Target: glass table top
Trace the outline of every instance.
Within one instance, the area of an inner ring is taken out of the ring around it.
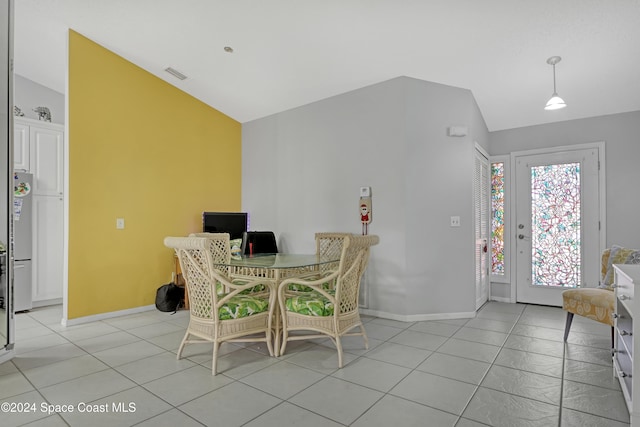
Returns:
[[[234,267],[257,267],[277,269],[282,269],[306,267],[331,263],[340,261],[339,257],[335,258],[329,257],[319,257],[315,254],[258,254],[235,259],[231,259],[230,265]]]

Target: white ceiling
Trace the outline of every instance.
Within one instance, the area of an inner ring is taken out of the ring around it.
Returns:
[[[471,90],[491,131],[622,112],[640,110],[640,0],[174,0],[15,0],[15,73],[63,93],[66,79],[66,29],[73,29],[242,123],[403,75]],[[553,92],[552,67],[545,62],[553,54],[563,58],[556,68],[558,94],[569,104],[564,110],[546,111],[542,108]],[[170,66],[189,76],[182,82],[162,70]],[[234,53],[225,53],[224,46],[233,46]]]

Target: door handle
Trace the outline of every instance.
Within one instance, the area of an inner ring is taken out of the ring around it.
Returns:
[[[518,239],[528,239],[529,237],[522,234],[519,234],[518,237]]]
[[[14,270],[17,269],[25,268],[25,265],[23,264],[17,264],[19,265],[14,264]]]

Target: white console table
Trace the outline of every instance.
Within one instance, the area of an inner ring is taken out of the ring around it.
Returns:
[[[640,330],[640,321],[634,321],[635,314],[640,314],[640,307],[634,295],[636,285],[640,284],[640,265],[615,264],[615,315],[615,333],[613,359],[614,375],[618,377],[630,415],[630,425],[640,427],[640,372],[634,372],[634,355],[640,355],[640,339],[635,341],[634,337]],[[636,405],[634,407],[634,396]]]

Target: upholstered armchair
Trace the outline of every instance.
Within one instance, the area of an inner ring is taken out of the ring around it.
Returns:
[[[564,337],[564,341],[567,341],[574,314],[576,314],[612,326],[612,348],[613,346],[613,330],[614,322],[613,315],[615,308],[615,304],[613,288],[614,273],[613,264],[640,264],[640,250],[624,248],[614,245],[603,252],[601,260],[601,279],[599,288],[582,288],[566,290],[562,293],[563,303],[563,308],[567,313]]]

